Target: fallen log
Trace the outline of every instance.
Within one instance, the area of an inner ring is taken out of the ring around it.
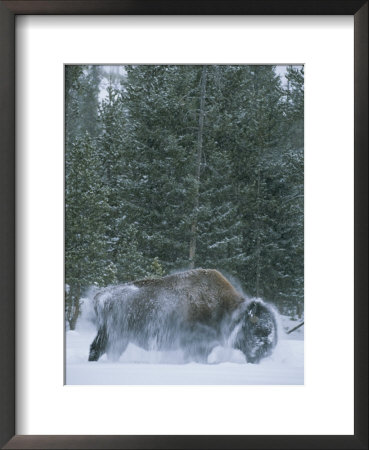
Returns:
[[[298,325],[285,333],[288,334],[289,334],[295,331],[300,328],[300,327],[304,325],[304,321]]]

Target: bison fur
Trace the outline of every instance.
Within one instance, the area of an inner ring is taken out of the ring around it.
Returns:
[[[111,286],[100,290],[94,297],[94,308],[96,313],[98,332],[90,347],[89,361],[97,361],[105,352],[112,359],[118,359],[130,342],[148,350],[168,350],[183,349],[187,361],[207,362],[208,354],[218,345],[231,345],[245,354],[247,362],[256,363],[271,354],[277,342],[277,328],[275,314],[269,306],[259,299],[248,299],[234,288],[228,280],[217,270],[196,269],[159,278],[141,280],[121,285]]]

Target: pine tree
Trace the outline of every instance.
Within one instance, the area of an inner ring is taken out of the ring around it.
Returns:
[[[304,66],[299,67],[289,66],[287,70],[286,77],[288,81],[285,94],[285,101],[284,106],[285,112],[283,124],[284,130],[284,148],[283,159],[284,177],[288,190],[285,194],[280,204],[280,213],[286,225],[279,239],[284,243],[285,250],[284,255],[284,288],[281,293],[282,309],[293,316],[296,315],[301,318],[304,306],[304,187],[303,183],[304,177]]]
[[[158,257],[166,269],[171,269],[188,266],[188,248],[190,237],[191,213],[193,209],[194,187],[193,152],[196,147],[197,128],[196,105],[197,98],[194,92],[198,82],[198,71],[190,66],[127,66],[127,91],[124,99],[131,127],[127,142],[132,151],[127,155],[132,172],[132,188],[130,200],[131,206],[129,216],[134,220],[139,232],[139,244],[144,254],[149,260]]]
[[[92,285],[100,286],[114,282],[116,278],[116,268],[110,259],[106,249],[106,227],[108,207],[105,189],[99,175],[99,161],[95,147],[87,132],[84,137],[75,141],[68,150],[66,157],[65,224],[65,278],[67,286],[66,299],[66,316],[70,329],[74,329],[80,310],[80,299],[85,289]]]
[[[152,65],[148,66],[125,66],[121,71],[120,84],[99,66],[68,66],[66,78],[66,237],[67,317],[72,326],[81,293],[88,285],[128,281],[149,276],[160,276],[171,271],[191,267],[217,268],[238,279],[249,294],[260,296],[275,303],[281,311],[295,315],[303,312],[303,123],[304,80],[303,67],[289,67],[286,74],[288,82],[285,89],[272,66],[178,66]],[[99,102],[101,85],[106,87],[107,97]]]
[[[76,138],[79,130],[80,116],[80,98],[79,93],[82,85],[83,67],[78,65],[66,65],[65,68],[65,128],[66,146]]]

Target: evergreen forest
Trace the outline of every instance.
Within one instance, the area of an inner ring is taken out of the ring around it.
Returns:
[[[65,303],[67,327],[74,329],[80,313],[82,299],[91,286],[104,286],[168,274],[197,267],[218,269],[249,296],[256,296],[272,303],[281,313],[295,317],[303,316],[304,289],[304,66],[286,66],[282,71],[271,65],[128,65],[124,66],[66,65],[65,70]]]

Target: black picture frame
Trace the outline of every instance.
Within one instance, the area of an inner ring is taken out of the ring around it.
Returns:
[[[0,2],[0,445],[7,449],[95,449],[100,448],[119,449],[198,449],[311,449],[368,449],[368,443],[368,1],[362,0],[158,0],[11,0]],[[355,347],[354,379],[355,383],[354,402],[354,435],[322,436],[304,436],[300,435],[282,436],[112,436],[15,436],[15,296],[16,290],[15,267],[15,161],[15,16],[23,14],[144,14],[155,15],[159,14],[264,15],[354,15],[355,65],[354,187],[355,193],[354,203],[355,213],[354,269]]]

